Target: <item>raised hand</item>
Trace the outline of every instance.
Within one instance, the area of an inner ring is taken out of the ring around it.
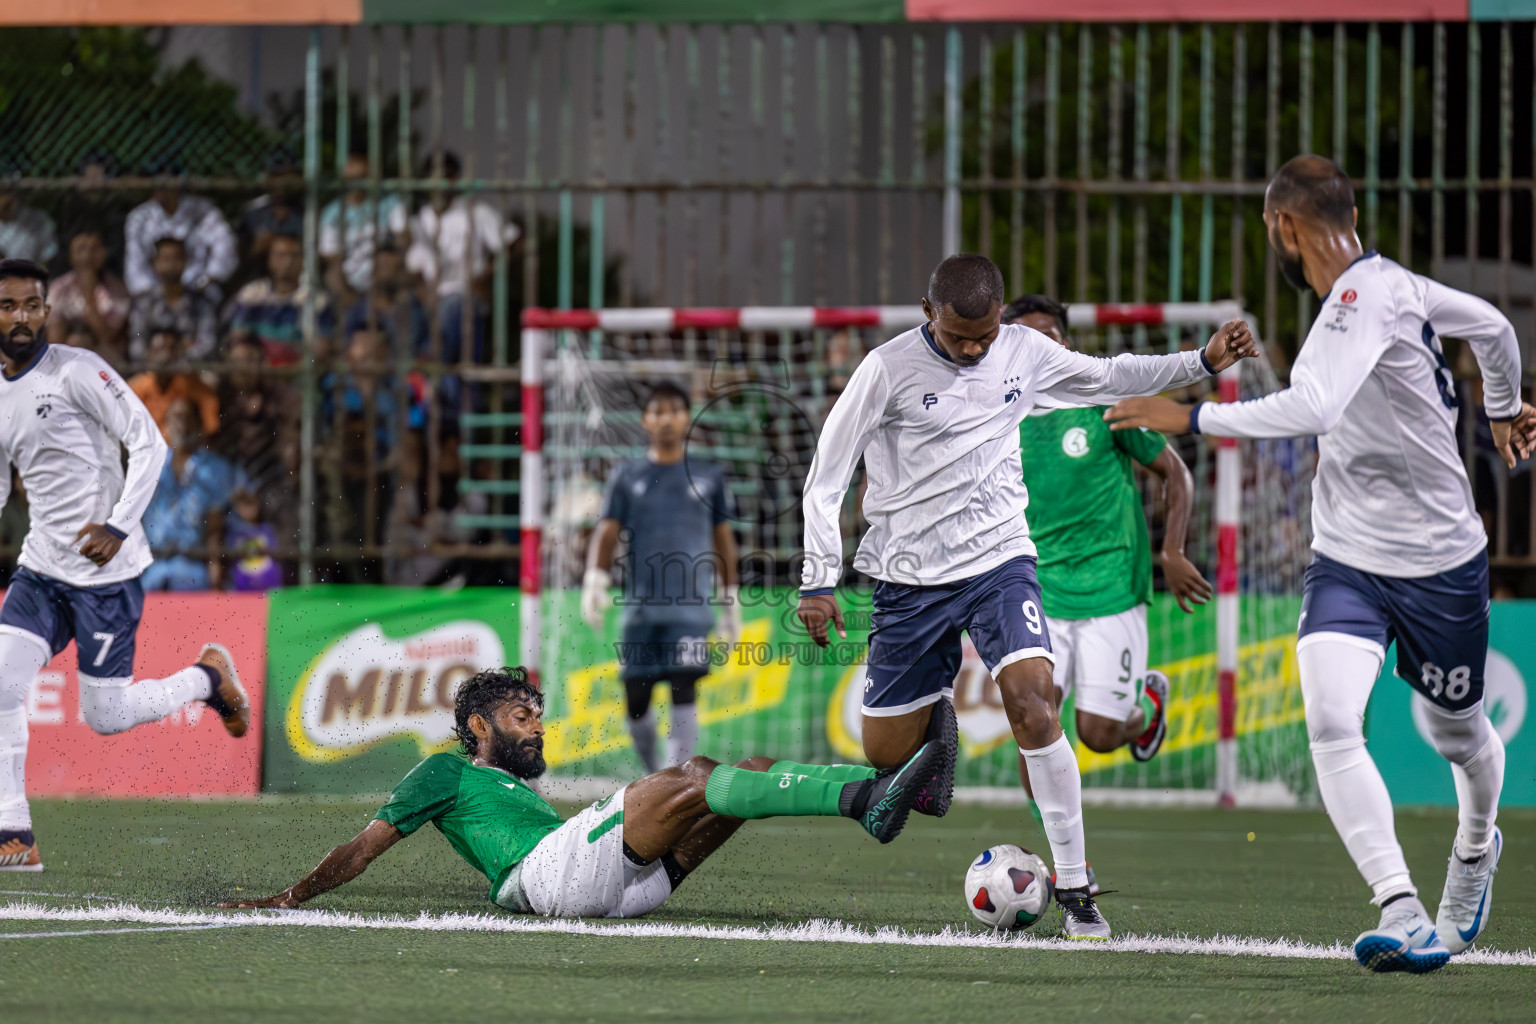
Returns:
[[[1258,344],[1246,322],[1237,318],[1225,324],[1211,336],[1205,350],[1206,359],[1217,372],[1225,369],[1242,358],[1252,358],[1258,356]]]

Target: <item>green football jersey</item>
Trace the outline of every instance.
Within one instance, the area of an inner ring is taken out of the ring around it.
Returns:
[[[1116,614],[1152,600],[1151,555],[1141,496],[1134,479],[1133,459],[1145,465],[1152,463],[1168,444],[1161,434],[1142,430],[1112,431],[1102,418],[1103,408],[1059,409],[1026,418],[1019,427],[1023,478],[1029,493],[1027,517],[1031,537],[1037,547],[1038,574],[1045,614],[1060,619],[1083,619]]]
[[[560,827],[564,819],[526,783],[499,769],[477,765],[460,752],[433,754],[422,761],[402,780],[376,816],[407,836],[430,821],[444,834],[456,852],[490,880],[492,900],[510,871],[546,836]]]

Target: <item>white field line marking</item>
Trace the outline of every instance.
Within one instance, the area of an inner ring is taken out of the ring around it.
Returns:
[[[829,920],[751,928],[636,921],[604,924],[581,920],[532,918],[470,914],[419,915],[413,918],[308,910],[207,913],[128,906],[56,909],[33,903],[13,902],[0,906],[0,920],[120,922],[175,925],[224,924],[230,927],[308,927],[442,932],[549,933],[638,938],[677,938],[804,942],[1089,952],[1121,952],[1324,959],[1353,959],[1351,949],[1339,943],[1327,946],[1283,939],[1267,940],[1236,936],[1207,937],[1122,935],[1105,942],[1080,942],[1025,933],[1000,936],[948,929],[935,933],[911,932],[891,927],[869,930]],[[1536,966],[1536,951],[1474,950],[1458,955],[1457,963],[1488,965]]]
[[[23,933],[0,933],[0,940],[13,939],[26,939],[48,937],[68,937],[92,935],[136,934],[150,932],[169,932],[192,931],[228,928],[236,925],[220,923],[171,925],[137,927],[110,929],[100,929]]]

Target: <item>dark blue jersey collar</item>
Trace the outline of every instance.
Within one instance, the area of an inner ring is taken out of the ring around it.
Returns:
[[[1360,262],[1379,256],[1379,252],[1374,249],[1370,249],[1358,257],[1347,266],[1344,273]],[[1326,304],[1331,295],[1331,291],[1324,295],[1321,300],[1321,304]]]
[[[943,360],[954,365],[960,365],[946,354],[943,351],[936,343],[929,329],[928,324],[925,323],[920,329],[923,337],[930,349]]]
[[[8,382],[13,382],[18,380],[25,376],[38,366],[46,354],[49,344],[44,340],[35,358],[19,373],[13,376],[0,370],[0,375]]]

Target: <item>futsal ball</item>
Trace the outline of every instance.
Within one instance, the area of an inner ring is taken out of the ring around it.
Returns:
[[[1002,844],[984,851],[968,868],[965,878],[965,896],[973,915],[983,924],[995,930],[1027,929],[1044,914],[1052,899],[1053,888],[1049,869],[1040,857],[1016,845]]]

